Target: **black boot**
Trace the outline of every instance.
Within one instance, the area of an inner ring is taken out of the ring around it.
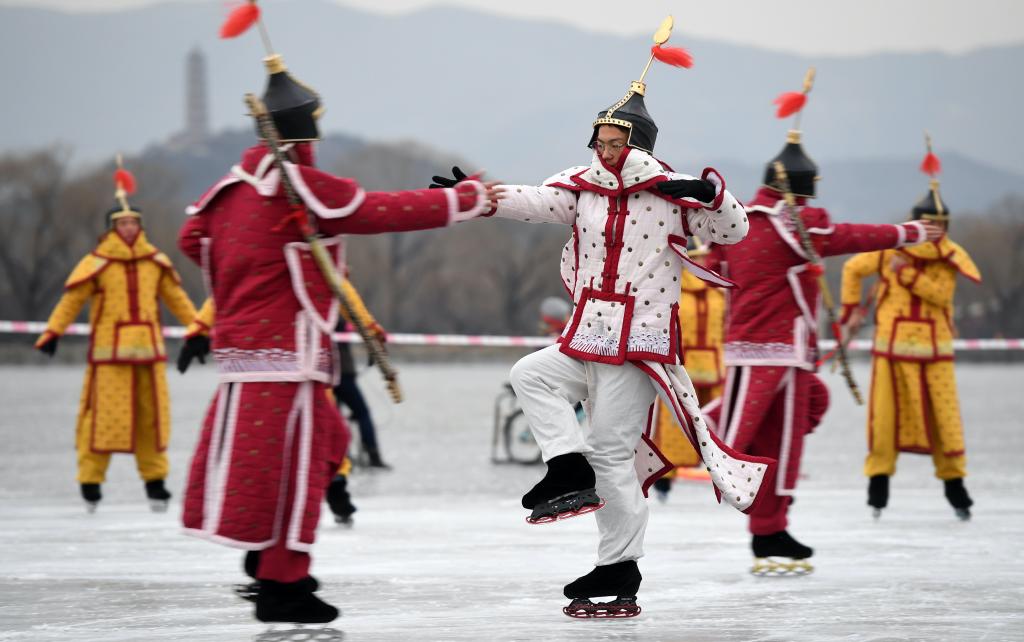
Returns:
[[[637,616],[642,609],[636,604],[636,596],[642,579],[636,561],[630,560],[609,565],[597,566],[589,573],[565,586],[563,592],[566,597],[573,601],[563,609],[563,613],[573,618],[625,618]],[[613,596],[611,601],[594,603],[590,598]]]
[[[102,497],[101,488],[100,484],[94,483],[82,483],[80,486],[81,495],[86,504],[86,508],[89,513],[94,513]]]
[[[368,448],[367,451],[368,463],[368,467],[372,468],[376,468],[384,470],[391,470],[391,466],[382,460],[379,450],[374,448],[372,449]]]
[[[596,479],[593,469],[581,453],[569,453],[552,458],[547,463],[547,471],[543,479],[521,498],[523,507],[533,511],[528,521],[532,523],[544,523],[566,517],[578,515],[595,510],[604,504],[595,492]]]
[[[974,503],[968,494],[961,477],[944,481],[944,490],[946,498],[955,511],[956,516],[963,521],[969,520],[971,516],[970,508]]]
[[[169,501],[171,497],[171,493],[165,489],[164,479],[160,479],[145,482],[145,491],[150,503],[150,507],[153,512],[167,512]]]
[[[873,508],[873,514],[875,518],[880,517],[882,509],[886,508],[889,495],[889,476],[885,475],[876,475],[869,478],[868,495],[867,504]]]
[[[338,474],[331,482],[327,490],[326,497],[329,507],[335,518],[336,523],[350,527],[353,523],[352,516],[357,509],[352,503],[350,496],[347,490],[347,477]]]
[[[763,558],[770,557],[787,557],[793,559],[806,559],[812,557],[813,549],[800,543],[791,536],[787,531],[783,530],[769,535],[754,535],[752,539],[752,547],[755,557]]]
[[[667,477],[661,477],[654,482],[653,485],[657,498],[662,502],[666,502],[672,486],[672,479]]]
[[[318,585],[310,576],[297,582],[283,583],[271,580],[260,580],[256,602],[255,615],[260,622],[286,622],[310,624],[327,623],[337,618],[340,613],[337,608],[321,600],[313,594]]]
[[[813,549],[802,544],[795,540],[787,531],[783,530],[769,535],[754,535],[752,539],[752,547],[755,558],[754,565],[751,570],[754,575],[763,576],[792,575],[806,575],[814,570],[807,560],[813,556]]]
[[[234,589],[235,593],[241,598],[251,602],[255,602],[258,594],[260,584],[257,575],[261,552],[259,551],[247,551],[243,559],[243,571],[253,581],[241,584],[235,584]]]
[[[563,593],[568,599],[601,597],[605,596],[626,597],[636,597],[642,578],[635,559],[604,566],[595,566],[591,572],[577,579],[564,587]]]

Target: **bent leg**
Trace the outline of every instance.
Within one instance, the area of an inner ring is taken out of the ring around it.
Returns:
[[[523,357],[515,364],[510,373],[511,383],[545,461],[570,452],[589,454],[574,408],[577,403],[587,397],[587,378],[584,363],[560,353],[557,344]]]

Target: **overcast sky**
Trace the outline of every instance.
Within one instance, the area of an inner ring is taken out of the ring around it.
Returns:
[[[843,55],[890,51],[940,50],[954,53],[991,45],[1024,43],[1024,0],[510,0],[337,0],[342,4],[376,12],[399,13],[434,6],[458,6],[519,17],[567,22],[584,29],[624,34],[653,31],[664,15],[674,14],[677,26],[673,43],[684,45],[686,34],[723,41],[756,43],[762,47],[814,55],[831,54]],[[0,5],[27,5],[75,11],[125,9],[156,3],[152,0],[0,0]],[[228,0],[167,0],[192,2],[203,1],[229,6]],[[303,0],[290,0],[298,8]]]

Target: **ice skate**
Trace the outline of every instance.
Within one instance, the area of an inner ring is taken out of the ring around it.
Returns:
[[[631,560],[605,566],[597,566],[589,573],[564,587],[564,595],[572,600],[569,605],[563,608],[563,613],[570,617],[583,619],[596,618],[625,618],[634,617],[641,612],[641,608],[636,602],[636,597],[642,578],[635,560]],[[591,598],[615,595],[615,599],[604,602],[593,602]]]
[[[86,509],[89,514],[95,513],[102,498],[102,496],[100,484],[94,483],[81,483],[80,490]]]
[[[604,502],[596,493],[594,471],[581,453],[569,453],[552,458],[547,464],[548,468],[546,476],[522,498],[522,506],[533,511],[526,521],[531,524],[544,524],[581,515],[595,511],[603,507]]]
[[[962,521],[968,521],[971,517],[970,508],[973,504],[973,500],[969,496],[961,478],[957,478],[944,481],[944,490],[946,499],[954,509],[956,516]]]
[[[258,621],[302,624],[324,624],[332,621],[340,615],[340,610],[313,595],[319,585],[313,577],[307,577],[302,580],[290,583],[283,583],[271,580],[260,580],[255,603],[255,614]]]
[[[670,478],[662,477],[654,482],[653,487],[655,491],[657,499],[662,503],[666,503],[672,486],[672,481]]]
[[[810,574],[814,569],[808,560],[813,554],[813,549],[801,544],[792,537],[784,530],[768,535],[753,535],[752,546],[755,559],[751,572],[757,576],[800,576]]]
[[[234,585],[233,590],[236,595],[246,601],[255,602],[258,596],[260,583],[257,579],[251,582]]]
[[[167,511],[171,494],[165,489],[164,480],[160,479],[145,482],[145,489],[151,510],[156,513],[162,513]]]
[[[885,475],[876,475],[869,478],[868,495],[867,504],[872,507],[872,515],[876,520],[880,518],[882,511],[887,505],[889,494],[889,476]]]
[[[332,513],[336,524],[346,528],[351,528],[354,524],[353,515],[357,508],[352,504],[350,496],[347,490],[347,477],[338,474],[331,482],[327,491],[327,502]]]
[[[253,638],[254,642],[340,642],[345,639],[343,631],[329,627],[307,627],[301,625],[297,626],[279,629],[274,626]]]

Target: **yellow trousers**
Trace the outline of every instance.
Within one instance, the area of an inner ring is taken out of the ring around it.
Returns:
[[[166,478],[170,469],[166,452],[158,450],[157,405],[161,400],[154,398],[154,368],[163,369],[164,363],[151,365],[117,366],[133,369],[134,394],[121,395],[121,402],[128,407],[124,409],[134,417],[134,453],[140,477],[147,482]],[[91,409],[81,413],[77,432],[78,478],[79,483],[103,483],[112,453],[92,451]],[[88,390],[92,366],[90,366],[86,386]]]
[[[924,362],[897,361],[877,356],[873,360],[873,367],[867,435],[869,449],[864,468],[865,476],[886,475],[891,476],[895,473],[897,456],[900,451],[932,454],[936,477],[942,480],[966,477],[966,461],[961,419],[952,361]]]

